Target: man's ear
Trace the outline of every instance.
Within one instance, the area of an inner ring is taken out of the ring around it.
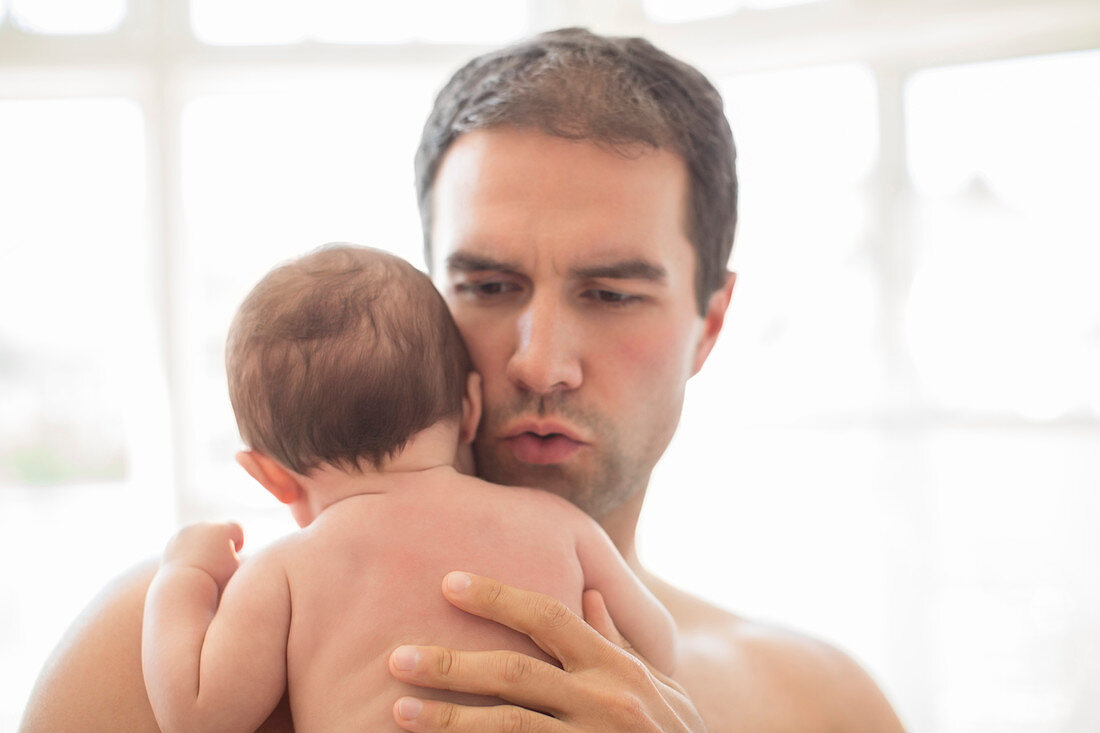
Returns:
[[[698,373],[712,349],[724,324],[724,319],[732,296],[732,292],[736,281],[736,273],[728,271],[724,284],[711,295],[706,311],[703,316],[703,327],[695,351],[692,367],[692,375]]]
[[[303,489],[295,476],[278,462],[264,454],[253,450],[237,452],[236,459],[239,465],[279,501],[285,504],[292,504],[302,497]]]
[[[466,393],[463,399],[463,410],[461,419],[459,440],[461,445],[471,444],[475,436],[481,415],[482,400],[481,381],[480,374],[472,370],[467,377]]]

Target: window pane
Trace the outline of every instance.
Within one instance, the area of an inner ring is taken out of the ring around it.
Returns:
[[[1036,419],[1100,409],[1100,304],[1094,275],[1100,271],[1100,224],[1092,212],[1100,196],[1100,97],[1092,92],[1100,75],[1100,51],[940,69],[917,74],[908,86],[909,169],[918,194],[915,256],[917,269],[910,299],[906,334],[922,384],[932,398],[944,406],[984,412],[1012,411]]]
[[[730,14],[742,9],[757,9],[764,10],[795,5],[810,4],[824,0],[643,0],[643,7],[645,14],[654,21],[660,23],[680,23],[718,17]]]
[[[241,80],[237,92],[195,97],[185,108],[183,123],[183,190],[186,215],[186,269],[180,276],[187,317],[181,324],[185,360],[180,373],[188,375],[186,419],[193,495],[215,506],[270,507],[282,517],[283,511],[232,462],[240,444],[226,392],[223,357],[225,333],[238,304],[259,278],[281,260],[299,255],[329,241],[347,241],[388,249],[420,264],[422,243],[413,185],[412,159],[427,112],[442,72],[400,73],[392,69],[384,72],[312,75],[292,78],[281,72],[263,90],[247,91],[255,79]]]
[[[809,628],[867,649],[880,648],[892,631],[884,589],[898,573],[892,556],[866,554],[865,547],[882,547],[889,525],[892,495],[884,493],[878,458],[891,453],[884,437],[867,429],[794,427],[815,418],[862,419],[876,407],[884,379],[877,316],[881,309],[869,251],[864,183],[877,157],[876,96],[873,80],[863,67],[848,65],[718,79],[739,151],[740,219],[732,265],[739,276],[722,334],[703,369],[689,381],[682,420],[652,479],[639,532],[640,553],[658,574],[666,570],[687,588],[723,606],[754,616],[808,624]],[[699,557],[729,557],[728,579],[722,582],[686,570]],[[796,618],[791,609],[809,609]]]
[[[721,16],[734,12],[743,5],[742,0],[643,0],[643,10],[653,20],[660,23],[673,23],[690,21]]]
[[[1100,587],[1095,560],[1100,554],[1100,536],[1095,529],[1100,510],[1100,471],[1096,430],[1039,428],[980,432],[971,430],[941,430],[927,443],[927,500],[936,522],[935,542],[927,556],[937,582],[920,601],[929,612],[923,630],[932,661],[933,719],[927,729],[955,733],[981,730],[1019,732],[1097,730],[1099,713],[1095,691],[1100,683],[1100,668],[1094,663],[1100,653]]]
[[[127,0],[10,0],[14,20],[21,26],[29,30],[52,34],[89,34],[110,32],[120,24],[126,13]]]
[[[383,6],[367,3],[349,3],[338,0],[315,0],[311,2],[252,0],[191,0],[192,24],[198,39],[211,44],[274,44],[295,43],[309,40],[322,42],[395,44],[416,41],[461,43],[502,43],[519,37],[525,32],[528,20],[527,3],[510,0],[471,0],[459,3],[442,0],[420,0]]]
[[[697,377],[705,394],[711,389],[725,390],[738,405],[738,420],[774,422],[827,412],[867,409],[876,401],[883,375],[875,341],[878,298],[867,239],[867,207],[862,188],[877,156],[876,97],[872,78],[861,66],[841,66],[755,75],[719,80],[739,150],[740,218],[732,269],[741,272],[730,313],[733,325],[716,348],[717,363],[729,358],[728,368],[708,369]]]
[[[813,4],[828,1],[826,0],[745,0],[745,7],[756,9],[772,9],[797,5]]]
[[[0,196],[6,212],[0,220],[0,241],[4,242],[0,271],[0,375],[0,446],[0,483],[37,484],[122,478],[127,472],[125,429],[131,407],[141,403],[134,390],[150,376],[141,372],[153,351],[145,286],[149,278],[143,248],[144,146],[141,120],[137,106],[120,100],[84,100],[76,101],[0,101]]]
[[[158,342],[154,339],[149,250],[145,235],[145,132],[138,106],[124,99],[0,101],[0,363],[0,557],[5,558],[0,573],[0,730],[15,730],[36,675],[68,624],[111,577],[162,547],[170,526],[171,485],[163,378],[157,364]]]
[[[199,40],[215,44],[279,44],[300,42],[305,39],[307,25],[293,0],[191,0],[190,5],[192,27]]]

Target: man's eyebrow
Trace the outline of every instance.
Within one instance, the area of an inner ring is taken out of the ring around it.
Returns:
[[[667,272],[664,268],[642,259],[631,259],[605,264],[581,267],[571,269],[571,275],[576,278],[581,279],[640,279],[659,283],[667,280]]]
[[[484,256],[458,252],[447,257],[446,266],[449,272],[509,271],[518,271],[517,265]]]
[[[661,283],[665,282],[668,276],[665,268],[643,259],[628,259],[602,264],[574,267],[570,269],[570,276],[577,279],[635,279]],[[517,272],[521,269],[514,263],[502,261],[488,256],[459,252],[447,256],[446,265],[448,272],[479,272],[490,271]]]

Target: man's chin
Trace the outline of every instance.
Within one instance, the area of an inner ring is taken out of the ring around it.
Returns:
[[[592,482],[584,477],[578,467],[564,463],[546,464],[526,464],[517,460],[511,456],[505,456],[475,449],[478,476],[484,480],[503,485],[528,487],[540,489],[556,494],[576,503],[575,498],[582,487],[592,486]]]
[[[484,480],[499,484],[543,489],[563,496],[570,493],[569,487],[577,486],[577,482],[563,464],[549,464],[543,465],[525,464],[514,460],[501,460],[499,456],[489,455],[477,452],[477,475]]]
[[[509,456],[502,456],[489,451],[479,451],[475,449],[479,477],[484,480],[503,485],[536,488],[555,494],[569,501],[594,518],[600,519],[618,507],[632,492],[635,487],[618,472],[609,468],[603,471],[594,470],[589,466],[578,465],[572,461],[545,465],[525,464]]]

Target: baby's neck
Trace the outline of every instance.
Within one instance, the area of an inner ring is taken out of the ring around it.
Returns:
[[[301,478],[314,517],[326,508],[339,501],[356,495],[381,494],[399,490],[411,481],[421,481],[444,474],[457,473],[454,466],[458,440],[457,427],[446,424],[436,424],[414,435],[401,450],[378,466],[365,462],[359,470],[349,470],[335,466],[323,464]]]
[[[370,471],[358,472],[329,468],[323,472],[310,476],[309,499],[314,518],[329,507],[345,499],[356,496],[381,495],[399,492],[411,487],[430,481],[437,481],[449,475],[459,475],[453,466],[444,464],[419,469]]]

